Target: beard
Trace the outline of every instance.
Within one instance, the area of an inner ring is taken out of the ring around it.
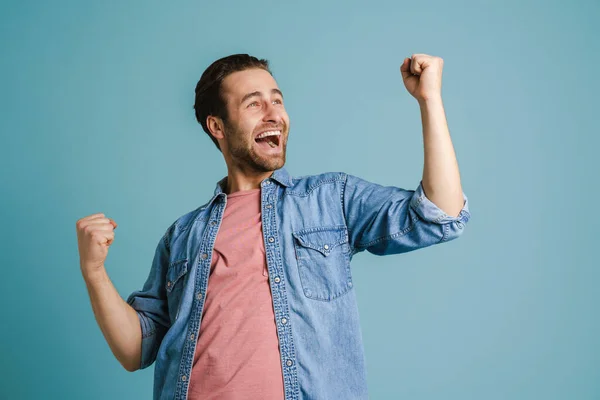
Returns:
[[[280,168],[285,164],[286,158],[287,136],[284,138],[284,127],[281,128],[282,133],[279,139],[281,141],[282,151],[276,155],[263,155],[258,152],[254,138],[247,134],[236,125],[232,123],[224,121],[225,137],[229,151],[233,161],[243,170],[249,170],[260,173],[273,171]]]

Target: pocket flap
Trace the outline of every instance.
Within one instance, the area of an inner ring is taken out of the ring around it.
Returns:
[[[333,227],[325,227],[311,228],[291,233],[301,245],[315,250],[326,256],[328,256],[332,250],[336,248],[337,246],[347,242],[348,240],[347,228],[343,226],[337,226]]]
[[[177,281],[187,272],[188,266],[188,259],[183,259],[172,262],[169,266],[166,277],[167,281],[165,285],[167,292],[171,292]]]

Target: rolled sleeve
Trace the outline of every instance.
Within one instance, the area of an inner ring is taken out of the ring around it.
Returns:
[[[155,361],[161,342],[170,326],[166,293],[164,288],[165,280],[165,272],[168,266],[169,258],[169,251],[163,236],[156,248],[154,257],[150,271],[142,290],[135,291],[128,296],[127,303],[137,312],[140,323],[142,335],[142,341],[140,369],[147,368]]]
[[[423,220],[438,224],[444,224],[458,221],[465,225],[468,222],[470,215],[468,203],[468,198],[463,191],[463,207],[458,216],[451,216],[447,214],[430,200],[425,194],[421,180],[411,199],[410,204],[414,210]]]
[[[365,250],[378,255],[404,253],[455,239],[461,235],[470,216],[467,197],[463,192],[464,204],[458,216],[454,217],[447,214],[426,197],[421,182],[415,191],[392,186],[384,186],[347,174],[342,199],[343,209],[349,231],[349,239],[353,254]]]

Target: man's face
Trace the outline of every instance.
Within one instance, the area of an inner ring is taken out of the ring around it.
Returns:
[[[221,145],[224,155],[229,154],[231,161],[243,169],[248,168],[257,172],[269,172],[280,168],[285,164],[287,140],[289,132],[289,119],[283,103],[283,97],[274,78],[267,71],[260,69],[251,69],[233,73],[227,76],[222,83],[222,91],[227,103],[228,119],[224,125],[225,130],[224,135],[225,146]]]

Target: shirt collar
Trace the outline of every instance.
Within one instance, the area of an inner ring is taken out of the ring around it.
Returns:
[[[292,178],[285,168],[281,166],[281,168],[274,171],[270,177],[264,180],[270,179],[277,182],[282,185],[286,187],[291,186],[292,182]],[[220,180],[216,184],[213,198],[209,201],[209,205],[218,197],[225,194],[225,186],[227,179],[227,175]]]

